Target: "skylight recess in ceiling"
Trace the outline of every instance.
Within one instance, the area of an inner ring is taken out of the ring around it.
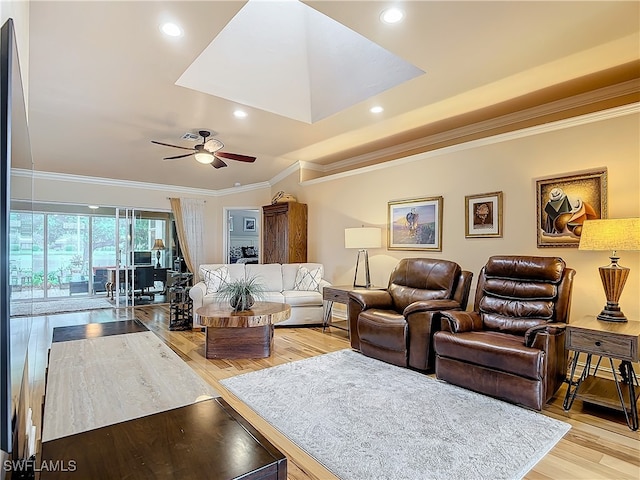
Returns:
[[[313,123],[339,112],[375,95],[423,74],[423,71],[352,30],[297,0],[283,1],[250,0],[223,29],[179,78],[175,84],[307,123]]]

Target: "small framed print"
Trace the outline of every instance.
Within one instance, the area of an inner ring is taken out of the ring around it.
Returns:
[[[442,251],[442,225],[443,197],[436,197],[413,199],[388,202],[388,250],[419,250]]]
[[[465,238],[502,237],[502,220],[503,222],[502,208],[503,192],[493,192],[489,193],[465,196]]]
[[[246,232],[255,232],[256,230],[256,219],[252,217],[245,217],[243,218],[244,222],[244,229],[242,229]]]

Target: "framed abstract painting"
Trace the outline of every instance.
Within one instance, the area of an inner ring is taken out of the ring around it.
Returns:
[[[537,247],[578,247],[582,230],[582,225],[585,220],[607,218],[607,169],[600,169],[591,171],[536,180],[537,236]]]

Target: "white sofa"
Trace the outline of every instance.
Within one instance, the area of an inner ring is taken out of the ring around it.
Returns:
[[[323,320],[323,304],[322,289],[330,283],[322,279],[317,290],[295,290],[294,287],[299,268],[304,267],[310,271],[324,266],[318,263],[282,264],[275,263],[273,264],[205,264],[200,266],[200,278],[205,278],[201,271],[205,269],[212,271],[224,266],[228,269],[230,281],[257,276],[259,281],[265,288],[265,292],[260,300],[273,302],[286,303],[291,306],[291,315],[289,319],[275,324],[279,326],[292,325],[321,325]],[[207,287],[204,281],[200,281],[190,289],[189,295],[193,301],[193,328],[201,328],[196,310],[204,305],[219,301],[214,293],[207,294]]]

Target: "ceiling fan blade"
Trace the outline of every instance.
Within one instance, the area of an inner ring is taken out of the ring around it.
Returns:
[[[251,163],[255,161],[256,157],[249,156],[232,153],[218,151],[214,153],[218,157],[233,160]]]
[[[156,141],[152,140],[151,143],[157,144],[160,145],[183,149],[190,150],[195,150],[192,148],[174,145]]]
[[[191,153],[187,154],[180,155],[168,157],[163,158],[163,160],[173,160],[182,158],[187,157],[193,154]]]
[[[219,158],[218,158],[216,154],[214,154],[214,160],[211,165],[215,168],[217,169],[222,168],[227,166],[228,165],[224,162]]]

